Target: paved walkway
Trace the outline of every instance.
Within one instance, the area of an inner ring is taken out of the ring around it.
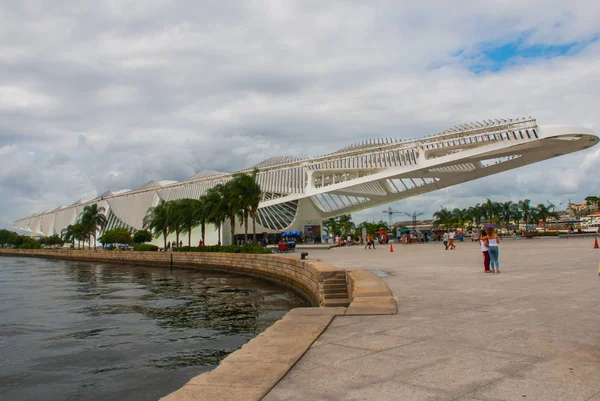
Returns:
[[[263,401],[292,400],[454,400],[458,401],[531,400],[577,400],[600,401],[600,278],[598,274],[600,250],[594,249],[592,239],[544,239],[520,240],[504,239],[500,249],[501,274],[484,274],[477,243],[459,242],[455,251],[444,251],[440,244],[396,245],[394,254],[386,246],[371,251],[356,247],[309,251],[311,260],[320,259],[344,269],[382,269],[391,275],[384,280],[395,295],[399,314],[392,316],[338,316],[301,359],[267,395]]]

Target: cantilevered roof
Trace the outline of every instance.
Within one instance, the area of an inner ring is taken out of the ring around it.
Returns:
[[[394,138],[373,138],[354,143],[339,150],[333,153],[339,153],[348,151],[353,150],[357,150],[370,147],[372,146],[393,144],[401,142],[401,140]]]
[[[193,176],[188,179],[188,180],[192,180],[202,178],[219,175],[227,174],[228,173],[221,172],[214,170],[202,170]]]
[[[272,165],[291,162],[295,161],[300,160],[300,159],[293,156],[276,156],[264,160],[253,166],[256,167],[264,167]]]
[[[160,188],[166,185],[177,183],[177,181],[167,180],[162,180],[158,181],[152,180],[140,187],[136,188],[136,190],[154,188]]]

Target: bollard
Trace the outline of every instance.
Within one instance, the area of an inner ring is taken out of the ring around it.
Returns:
[[[305,260],[306,258],[307,255],[308,257],[308,252],[302,252],[301,255],[301,260]]]

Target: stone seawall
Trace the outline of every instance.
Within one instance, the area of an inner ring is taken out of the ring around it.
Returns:
[[[184,268],[206,268],[260,277],[277,282],[293,289],[302,295],[313,306],[321,306],[323,299],[322,282],[338,269],[328,264],[294,259],[273,255],[238,254],[226,253],[168,252],[105,251],[101,250],[77,250],[49,249],[35,250],[13,249],[0,249],[0,256],[22,256],[111,263]]]

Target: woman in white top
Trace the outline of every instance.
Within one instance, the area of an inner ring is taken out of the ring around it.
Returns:
[[[489,227],[486,230],[486,234],[488,251],[490,259],[490,268],[492,272],[496,273],[500,273],[499,266],[499,249],[498,245],[499,243],[499,239],[493,228]]]

